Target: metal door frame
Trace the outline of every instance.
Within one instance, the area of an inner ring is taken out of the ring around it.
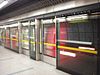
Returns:
[[[41,41],[41,45],[42,51],[41,49],[42,53],[43,54],[39,53],[41,54],[41,59],[42,61],[52,65],[55,66],[56,66],[56,57],[54,58],[47,55],[44,55],[43,51],[44,53],[44,24],[42,23],[43,19],[41,21],[41,38],[39,39],[41,39],[40,43]],[[56,23],[54,23],[55,25],[55,30],[56,28]],[[55,18],[54,17],[54,19],[55,19]],[[55,39],[56,39],[56,38],[55,37]]]

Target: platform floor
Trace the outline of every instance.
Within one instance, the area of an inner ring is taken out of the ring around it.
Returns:
[[[22,54],[19,54],[10,50],[3,48],[5,47],[0,46],[0,75],[71,75],[69,74],[68,74],[59,70],[58,70],[53,66],[48,64],[41,61],[36,61],[29,58],[29,57]]]

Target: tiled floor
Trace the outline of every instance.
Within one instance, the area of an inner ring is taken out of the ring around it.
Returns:
[[[41,61],[35,61],[29,58],[29,57],[22,54],[19,54],[4,48],[5,47],[1,47],[0,45],[0,75],[70,75],[68,74],[58,70],[53,66],[45,63]]]

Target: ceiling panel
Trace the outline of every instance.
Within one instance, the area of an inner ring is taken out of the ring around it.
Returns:
[[[16,1],[16,2],[1,10],[0,11],[0,20],[4,20],[3,19],[12,17],[26,13],[32,11],[46,7],[54,5],[68,1],[72,1],[70,0],[20,0]],[[21,11],[19,12],[16,14],[17,13],[12,13],[12,14],[7,16],[7,14],[11,14],[9,13],[13,12],[16,11]],[[1,1],[2,0],[0,0],[0,1]],[[13,1],[14,0],[12,0],[12,1]]]
[[[0,0],[0,5],[3,1],[5,0]]]
[[[1,10],[7,7],[17,1],[19,0],[0,0],[0,2],[1,6],[4,1],[5,1],[9,2],[1,8],[0,7],[0,11],[3,11]]]

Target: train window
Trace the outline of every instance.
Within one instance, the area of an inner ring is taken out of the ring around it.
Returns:
[[[43,54],[51,57],[56,57],[56,47],[54,46],[56,42],[56,37],[55,24],[53,19],[46,19],[48,20],[43,20],[42,24],[43,22],[43,28],[44,26],[43,30],[44,32],[43,33],[44,45]]]
[[[63,22],[58,19],[57,18],[58,25],[57,23],[58,27],[58,33],[56,34],[60,35],[58,37],[58,47],[57,45],[58,51],[57,49],[58,53],[57,60],[58,62],[57,67],[62,70],[67,72],[68,71],[74,72],[77,75],[98,75],[96,74],[97,72],[97,55],[98,43],[97,39],[98,41],[98,29],[97,31],[98,26],[98,22],[99,21],[100,21],[100,18],[98,21],[98,19],[98,17],[94,17],[97,15],[93,15],[92,13],[88,15],[89,14],[86,14],[69,16],[65,17],[65,21],[63,21]],[[63,31],[63,35],[62,33]]]
[[[21,32],[22,36],[21,34],[22,38],[22,45],[23,53],[26,53],[24,54],[29,55],[29,27],[28,27],[30,24],[31,23],[27,21],[23,21],[21,22],[22,26],[22,32],[21,30],[22,34]],[[26,54],[27,51],[28,54]]]
[[[0,44],[3,45],[4,45],[5,41],[5,30],[6,29],[2,28],[0,30]]]
[[[5,42],[5,46],[8,48],[10,48],[10,28],[8,26],[6,29],[6,36],[5,40],[6,38]]]
[[[0,27],[0,46],[2,43],[2,29]]]
[[[12,27],[10,28],[11,34],[10,32],[11,40],[10,38],[11,42],[11,48],[18,51],[19,46],[18,45],[18,34],[19,36],[18,31],[18,27]]]
[[[31,25],[29,27],[29,43],[30,55],[31,58],[36,59],[36,55],[35,42],[36,44],[35,39],[36,41],[35,36],[35,22],[33,21],[31,21]]]
[[[29,34],[28,30],[29,32],[28,27],[23,27],[22,30],[22,42],[23,40],[22,44],[22,48],[27,49],[29,49],[29,37],[27,36],[29,36],[28,32]]]
[[[5,41],[5,29],[3,29],[2,34],[2,43],[4,47]]]

